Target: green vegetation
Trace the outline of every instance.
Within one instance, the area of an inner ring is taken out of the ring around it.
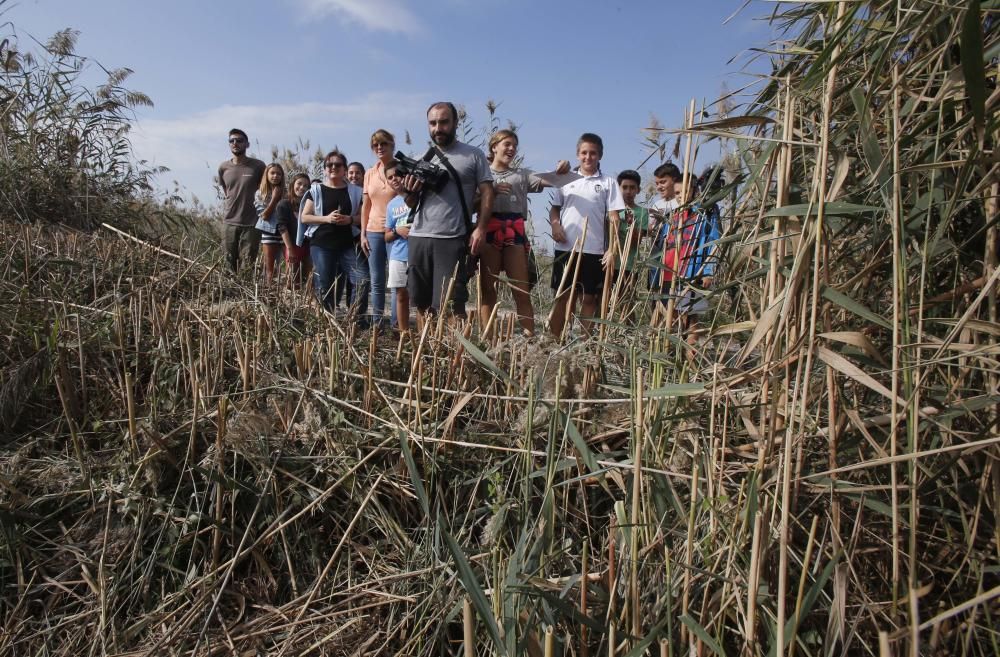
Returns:
[[[723,244],[726,263],[715,286],[710,332],[692,348],[678,334],[649,327],[647,304],[612,300],[599,339],[557,342],[519,337],[504,315],[494,344],[438,323],[403,345],[320,315],[306,292],[269,289],[224,274],[204,223],[192,218],[178,240],[175,226],[136,212],[120,168],[123,206],[78,207],[66,222],[5,197],[0,266],[0,654],[31,655],[430,655],[461,654],[466,629],[482,655],[672,655],[998,655],[1000,604],[1000,324],[997,317],[997,2],[930,3],[897,13],[898,2],[776,4],[773,23],[786,33],[771,76],[744,114],[690,126],[682,135],[684,150],[714,136],[735,140],[742,178]],[[44,62],[10,58],[14,44],[4,41],[0,116],[19,106],[17,80],[42,75]],[[36,137],[31,123],[3,133],[4,161]],[[56,204],[78,202],[41,164],[35,175]],[[144,239],[74,229],[112,221]],[[95,159],[62,154],[90,181]]]

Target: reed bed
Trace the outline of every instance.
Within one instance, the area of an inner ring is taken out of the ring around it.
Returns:
[[[710,294],[712,313],[692,343],[642,294],[611,287],[594,337],[575,332],[564,341],[519,336],[509,312],[497,314],[492,340],[481,340],[479,326],[433,323],[408,340],[358,331],[349,319],[321,315],[307,293],[228,276],[196,225],[178,239],[104,227],[93,233],[5,222],[0,233],[0,371],[0,622],[0,654],[33,655],[839,655],[1000,655],[1000,471],[995,150],[995,37],[988,4],[896,13],[896,2],[783,5],[773,18],[794,44],[775,57],[775,72],[741,116],[697,123],[693,107],[680,131],[686,170],[707,138],[733,139],[741,173],[719,248],[725,263]],[[953,45],[994,66],[976,68]]]

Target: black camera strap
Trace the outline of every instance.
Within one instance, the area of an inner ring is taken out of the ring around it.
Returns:
[[[471,234],[473,227],[469,210],[464,194],[464,190],[459,175],[447,157],[436,145],[432,145],[427,151],[421,159],[428,162],[437,154],[442,163],[447,170],[457,186],[467,235]],[[411,225],[423,200],[423,189],[418,198],[417,204],[411,209],[408,220]]]
[[[423,199],[423,190],[422,188],[418,196],[417,203],[410,210],[407,220],[408,225],[412,226],[415,218]],[[428,162],[431,160],[435,152],[435,148],[431,146],[425,153],[421,160]]]
[[[467,235],[471,234],[473,229],[470,212],[464,195],[464,191],[461,180],[457,172],[443,151],[434,144],[430,150],[436,152],[442,163],[449,172],[457,186],[463,214]]]

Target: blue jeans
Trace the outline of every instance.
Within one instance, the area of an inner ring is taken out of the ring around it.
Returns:
[[[387,246],[384,239],[384,233],[372,231],[366,233],[370,249],[368,259],[371,287],[371,306],[373,322],[381,324],[384,320],[387,274]]]
[[[359,267],[355,247],[351,245],[340,249],[332,249],[314,245],[310,245],[310,254],[313,262],[314,274],[314,285],[317,296],[325,309],[332,312],[335,307],[335,284],[337,276],[341,271],[345,272],[351,283],[358,289],[367,289],[368,281],[368,272],[363,270]]]

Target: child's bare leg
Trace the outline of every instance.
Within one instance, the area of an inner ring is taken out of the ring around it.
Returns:
[[[479,266],[480,278],[479,303],[480,331],[484,330],[492,314],[497,301],[497,275],[502,266],[502,252],[490,245],[486,245],[481,249]],[[488,334],[482,337],[489,338]]]
[[[582,324],[588,335],[591,333],[592,323],[590,320],[596,316],[598,311],[598,296],[594,294],[582,294],[581,313]]]
[[[504,270],[513,282],[514,287],[512,291],[520,325],[527,332],[533,335],[535,326],[534,313],[529,287],[528,255],[526,250],[521,245],[516,245],[505,248],[502,253]]]
[[[408,290],[404,287],[396,289],[396,303],[397,321],[399,329],[403,334],[409,331],[409,301]]]

